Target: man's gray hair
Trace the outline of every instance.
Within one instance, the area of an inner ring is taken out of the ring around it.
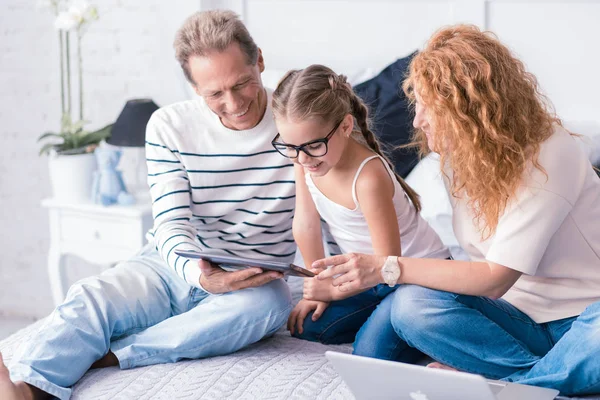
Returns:
[[[189,59],[193,56],[204,56],[213,51],[224,51],[232,42],[237,42],[247,57],[249,65],[255,65],[258,59],[258,48],[239,16],[230,10],[211,10],[196,13],[189,17],[178,31],[175,38],[174,45],[177,60],[180,64],[188,81],[195,85],[189,69]]]

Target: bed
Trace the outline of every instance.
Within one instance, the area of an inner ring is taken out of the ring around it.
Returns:
[[[273,336],[230,355],[200,360],[189,360],[171,364],[163,364],[121,371],[118,367],[90,370],[73,388],[73,399],[103,400],[158,399],[223,399],[300,400],[313,399],[350,400],[354,398],[348,388],[325,358],[325,351],[330,350],[349,353],[352,345],[324,345],[293,338],[282,328]],[[8,366],[19,343],[34,339],[37,331],[45,323],[43,318],[0,342],[0,349]],[[295,302],[301,298],[301,278],[290,278],[288,282]],[[600,399],[600,396],[591,396],[586,399]]]
[[[575,122],[575,130],[590,137],[589,157],[600,161],[600,116],[594,111],[600,109],[598,80],[589,81],[586,76],[596,76],[595,67],[599,61],[598,55],[583,51],[595,45],[582,43],[600,36],[600,28],[593,16],[599,16],[598,3],[581,1],[521,2],[498,0],[447,1],[379,0],[272,1],[265,0],[203,0],[198,2],[201,8],[228,7],[240,13],[263,52],[268,69],[263,76],[266,86],[272,87],[285,70],[321,62],[350,77],[355,84],[374,76],[400,56],[411,54],[437,28],[448,23],[467,22],[495,30],[501,38],[517,51],[536,74],[561,116]],[[351,345],[328,346],[294,339],[283,328],[273,336],[231,355],[201,360],[192,360],[121,371],[117,367],[89,371],[73,388],[73,399],[353,399],[351,392],[324,357],[325,350],[351,352]],[[434,160],[428,158],[417,165],[408,181],[425,198],[423,214],[453,250],[454,258],[462,258],[449,227],[449,208],[439,190],[443,191]],[[8,365],[19,343],[35,339],[36,333],[44,323],[43,319],[0,342],[0,348]],[[299,300],[301,281],[291,277],[289,282],[295,300]],[[180,18],[166,18],[167,30],[174,31],[181,22]],[[571,54],[575,43],[581,57],[554,57],[559,53]],[[570,20],[569,30],[555,30],[555,26]],[[580,73],[568,75],[570,79],[555,79],[574,69]],[[168,5],[170,12],[177,12],[180,2]],[[544,20],[536,18],[543,8]]]

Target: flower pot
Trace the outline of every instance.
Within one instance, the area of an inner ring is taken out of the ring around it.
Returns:
[[[49,165],[50,179],[54,198],[62,202],[75,203],[86,203],[91,202],[91,197],[93,180],[97,165],[93,152],[84,154],[70,155],[63,155],[51,154],[49,158]]]

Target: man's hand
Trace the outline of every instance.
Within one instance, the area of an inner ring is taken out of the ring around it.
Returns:
[[[328,302],[315,301],[302,299],[293,309],[288,319],[287,327],[292,336],[297,328],[299,334],[303,334],[303,324],[306,317],[310,312],[314,310],[312,317],[312,321],[317,321],[329,305]]]
[[[238,271],[230,272],[224,270],[204,260],[199,260],[199,266],[201,270],[200,285],[209,292],[215,294],[230,292],[252,287],[258,287],[277,279],[283,278],[283,274],[275,271],[269,271],[263,272],[261,268],[252,267]]]

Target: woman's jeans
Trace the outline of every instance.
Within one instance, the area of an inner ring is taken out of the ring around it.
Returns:
[[[440,362],[462,371],[480,374],[490,378],[556,389],[564,395],[580,395],[600,392],[600,302],[591,304],[578,316],[539,324],[504,300],[493,300],[488,298],[454,294],[411,285],[400,286],[390,297],[391,323],[397,335],[407,343]]]
[[[294,336],[302,339],[329,344],[354,343],[354,354],[369,357],[407,362],[416,362],[423,354],[408,346],[395,332],[390,322],[391,318],[392,294],[397,287],[391,287],[381,284],[369,290],[343,300],[331,302],[320,318],[316,321],[312,321],[312,313],[308,314],[303,323],[303,333],[299,334],[297,329]]]
[[[283,280],[273,281],[263,286],[217,295],[211,295],[186,283],[164,263],[152,245],[148,245],[137,256],[95,277],[84,279],[71,287],[63,304],[56,308],[32,341],[23,344],[14,356],[10,371],[12,381],[24,381],[62,399],[69,399],[73,385],[83,376],[93,363],[111,351],[115,354],[122,369],[161,363],[175,362],[181,359],[195,359],[231,353],[274,333],[286,322],[291,309],[291,298],[288,286]]]

